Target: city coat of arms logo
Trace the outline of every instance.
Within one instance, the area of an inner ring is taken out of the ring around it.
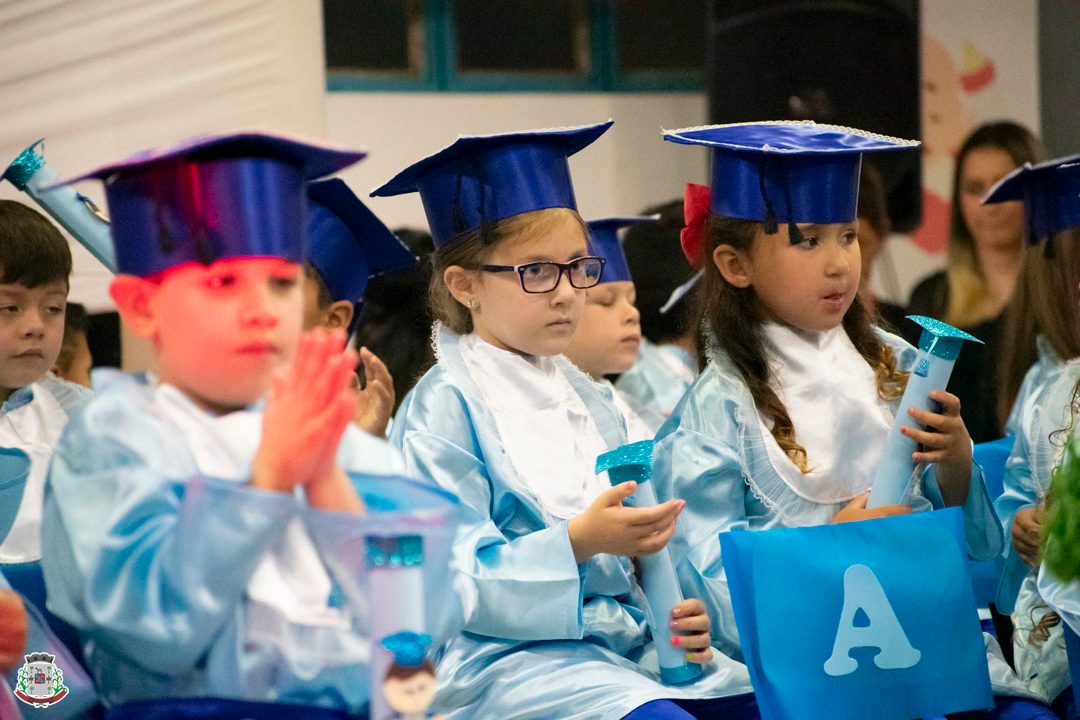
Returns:
[[[38,708],[48,707],[63,699],[68,693],[68,689],[63,683],[63,673],[55,663],[55,655],[43,652],[37,652],[24,656],[25,662],[18,672],[17,683],[14,695],[23,702]]]

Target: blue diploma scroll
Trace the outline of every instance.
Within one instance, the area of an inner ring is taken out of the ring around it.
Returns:
[[[55,186],[61,179],[45,162],[38,149],[44,142],[39,140],[20,154],[5,170],[2,177],[29,195],[50,215],[111,272],[116,273],[116,259],[108,222],[92,201],[69,186]]]
[[[923,328],[919,343],[919,351],[915,366],[910,376],[873,483],[867,506],[871,508],[904,502],[912,482],[916,467],[911,455],[918,449],[915,441],[901,434],[901,426],[912,423],[907,410],[914,407],[933,412],[939,411],[938,405],[929,399],[931,390],[945,390],[964,341],[983,342],[969,334],[937,320],[923,316],[907,317]]]
[[[671,646],[670,614],[672,609],[684,600],[669,552],[666,548],[657,553],[640,557],[642,572],[641,584],[647,600],[646,612],[659,658],[661,678],[665,684],[676,685],[692,682],[702,674],[701,665],[687,662],[684,650]],[[612,486],[629,481],[634,481],[638,484],[634,495],[624,500],[624,504],[639,507],[653,507],[658,504],[651,478],[653,444],[651,440],[625,445],[597,457],[596,473],[607,471]]]

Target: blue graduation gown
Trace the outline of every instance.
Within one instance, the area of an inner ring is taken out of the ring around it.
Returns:
[[[566,523],[548,514],[525,484],[500,443],[495,422],[463,360],[457,335],[444,330],[438,333],[438,363],[422,379],[399,410],[390,440],[401,449],[411,473],[455,493],[483,519],[464,531],[456,544],[462,572],[476,584],[476,606],[461,636],[448,643],[439,661],[437,709],[453,720],[472,718],[620,718],[646,702],[663,698],[709,698],[751,692],[746,667],[720,655],[696,683],[674,689],[660,685],[655,651],[643,611],[643,597],[627,558],[601,554],[580,565],[574,559]],[[626,441],[621,418],[597,385],[563,358],[556,360],[611,446]]]
[[[369,702],[369,642],[360,629],[365,610],[346,598],[339,614],[322,622],[302,621],[249,596],[249,583],[264,557],[277,548],[297,518],[332,581],[349,598],[363,572],[363,553],[349,551],[365,518],[313,509],[294,494],[258,490],[246,484],[251,462],[239,478],[208,477],[200,473],[183,428],[156,408],[153,387],[137,377],[111,372],[94,375],[98,395],[71,421],[55,452],[48,482],[43,528],[49,544],[43,562],[51,610],[80,630],[87,662],[107,705],[139,699],[212,696],[359,711]],[[390,445],[350,426],[341,444],[337,460],[344,470],[377,475],[401,473],[404,464]],[[251,432],[244,435],[244,447],[258,445],[259,415]]]

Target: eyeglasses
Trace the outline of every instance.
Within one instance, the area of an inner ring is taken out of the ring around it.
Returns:
[[[493,265],[481,265],[480,269],[489,272],[517,272],[524,293],[539,294],[550,292],[556,289],[564,273],[566,274],[571,286],[578,289],[585,289],[593,287],[599,283],[606,260],[596,256],[584,256],[565,263],[546,261],[537,261],[513,266]]]

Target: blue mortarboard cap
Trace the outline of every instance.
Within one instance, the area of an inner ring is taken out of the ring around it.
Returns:
[[[768,228],[777,222],[829,224],[854,221],[856,215],[862,153],[916,148],[919,143],[845,127],[819,124],[809,121],[774,121],[719,125],[664,131],[664,140],[684,144],[704,145],[713,149],[712,167],[711,212],[720,216],[764,222]]]
[[[1072,155],[1033,165],[1026,163],[1001,179],[985,196],[982,203],[989,204],[1019,200],[1023,201],[1030,242],[1034,244],[1062,230],[1080,225],[1080,155]]]
[[[963,342],[968,341],[983,344],[982,341],[966,332],[934,318],[918,315],[910,315],[906,317],[920,326],[922,330],[919,342],[919,349],[931,355],[948,360],[955,360],[958,356]]]
[[[590,233],[590,252],[606,260],[600,283],[626,281],[633,281],[618,232],[622,228],[646,222],[655,222],[660,215],[635,217],[617,217],[594,220],[587,223]]]
[[[305,183],[346,167],[363,158],[366,154],[259,132],[194,138],[171,148],[146,151],[68,180],[66,184],[93,177],[104,181],[119,273],[148,276],[191,261],[206,264],[222,259],[241,257],[277,257],[300,263],[306,256],[306,210]]]
[[[394,655],[396,663],[404,667],[417,667],[423,664],[427,650],[432,640],[430,635],[417,633],[409,631],[402,631],[384,638],[381,643],[382,647]]]
[[[334,301],[345,300],[356,302],[361,299],[369,279],[385,273],[410,267],[416,264],[417,259],[408,249],[339,178],[308,183],[308,215],[309,261],[323,279]]]
[[[462,136],[449,146],[403,170],[388,182],[372,191],[371,196],[390,196],[415,192],[420,193],[435,246],[443,247],[461,235],[484,225],[530,211],[553,208],[577,208],[569,170],[568,157],[592,143],[612,125],[612,120],[603,123],[579,127],[529,131],[483,136]]]

